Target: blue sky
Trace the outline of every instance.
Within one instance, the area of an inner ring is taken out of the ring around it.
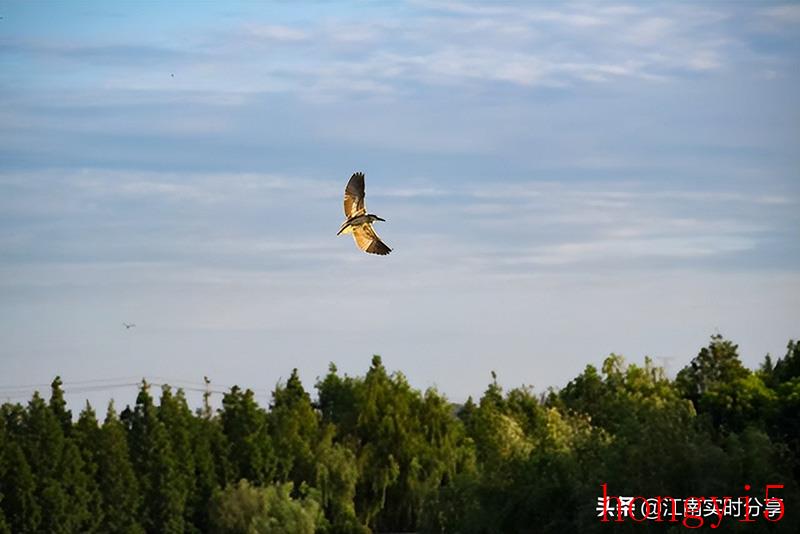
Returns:
[[[767,352],[779,357],[800,326],[800,4],[754,2],[674,3],[490,3],[417,1],[405,3],[2,2],[0,8],[0,386],[7,398],[61,374],[67,384],[110,377],[121,383],[143,376],[250,386],[264,395],[296,366],[309,388],[333,360],[345,373],[362,373],[375,352],[419,388],[435,385],[457,402],[484,389],[492,369],[505,385],[559,386],[613,351],[639,363],[645,355],[666,359],[673,373],[690,360],[716,330],[739,343],[745,363],[754,367]],[[387,219],[377,230],[395,251],[387,258],[362,255],[348,237],[337,237],[344,184],[354,170],[366,171],[368,208]],[[70,401],[132,401],[133,390],[82,392],[76,385]]]

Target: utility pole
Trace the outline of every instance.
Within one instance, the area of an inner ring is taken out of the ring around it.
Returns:
[[[211,414],[210,399],[211,393],[210,386],[211,382],[207,376],[204,376],[205,390],[203,394],[203,414],[204,418],[209,419],[211,418]]]

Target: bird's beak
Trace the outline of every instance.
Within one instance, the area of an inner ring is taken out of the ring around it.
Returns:
[[[381,218],[376,216],[376,220],[386,222],[385,219]]]

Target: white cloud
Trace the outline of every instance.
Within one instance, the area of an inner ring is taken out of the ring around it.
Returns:
[[[553,266],[592,262],[612,262],[621,266],[629,261],[650,258],[679,259],[695,259],[749,250],[755,247],[755,240],[739,237],[717,236],[700,236],[698,237],[658,237],[646,239],[637,238],[597,240],[588,242],[565,243],[552,246],[540,247],[529,254],[510,258],[506,261],[513,264],[528,264]]]
[[[800,23],[800,5],[794,3],[792,4],[785,4],[767,8],[761,11],[762,16],[771,19],[774,23],[781,24],[796,24]]]
[[[268,41],[297,42],[307,40],[310,36],[308,32],[294,27],[280,25],[260,24],[248,24],[243,28],[249,36]]]
[[[370,196],[385,197],[410,198],[427,197],[440,197],[447,194],[447,192],[441,188],[430,186],[425,187],[415,187],[393,188],[388,188],[370,195]]]
[[[693,70],[700,71],[714,70],[720,68],[722,64],[716,52],[712,50],[701,50],[691,55],[688,59],[688,67]]]
[[[640,7],[623,5],[559,4],[516,6],[452,2],[414,3],[418,9],[406,18],[391,19],[387,17],[312,19],[301,26],[251,23],[213,32],[202,48],[204,53],[182,57],[174,79],[158,69],[108,66],[102,70],[107,87],[146,90],[169,90],[187,93],[202,91],[240,94],[276,91],[299,94],[317,102],[359,94],[401,98],[412,84],[451,85],[500,82],[526,87],[565,87],[574,85],[617,82],[630,78],[654,82],[681,77],[681,71],[708,73],[723,67],[744,51],[722,23],[728,15],[719,5],[717,12],[695,6]],[[126,48],[110,43],[107,54],[128,53]],[[188,133],[195,125],[187,116],[185,124],[174,123]],[[795,13],[792,5],[774,13]]]
[[[659,17],[647,17],[635,23],[630,25],[629,29],[623,34],[624,38],[639,46],[650,46],[658,44],[669,37],[674,30],[675,23],[672,19],[663,16]]]

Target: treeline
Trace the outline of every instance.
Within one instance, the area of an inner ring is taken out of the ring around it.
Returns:
[[[334,365],[316,384],[316,400],[305,390],[296,371],[274,390],[268,410],[256,404],[253,391],[231,388],[215,413],[207,404],[193,414],[181,390],[161,387],[157,404],[150,386],[143,381],[134,405],[118,413],[112,402],[100,420],[88,402],[75,421],[64,400],[61,380],[54,379],[48,401],[36,393],[26,405],[7,403],[0,406],[0,533],[170,533],[185,532],[278,533],[459,532],[463,533],[588,532],[607,529],[595,510],[604,482],[614,495],[730,496],[751,495],[762,498],[765,484],[782,484],[787,515],[777,524],[724,522],[748,532],[773,531],[799,532],[800,430],[800,343],[789,342],[787,354],[776,362],[767,357],[755,372],[743,367],[735,344],[716,335],[672,381],[647,359],[644,366],[626,365],[620,356],[610,355],[600,369],[590,366],[561,390],[537,395],[525,386],[505,392],[494,378],[482,396],[457,407],[433,388],[422,392],[411,387],[401,372],[388,373],[377,355],[363,378],[340,375]],[[638,531],[663,525],[626,523],[613,527]]]

